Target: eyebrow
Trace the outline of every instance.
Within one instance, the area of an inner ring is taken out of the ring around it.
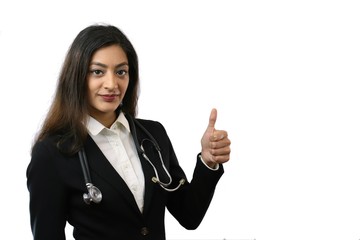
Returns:
[[[98,62],[92,62],[91,61],[90,66],[94,65],[106,68],[108,67],[108,65]],[[128,66],[129,64],[127,62],[123,62],[123,63],[118,64],[114,67],[116,68],[124,66]]]

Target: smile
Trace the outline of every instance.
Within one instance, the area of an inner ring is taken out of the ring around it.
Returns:
[[[109,94],[111,95],[105,94],[107,95],[100,95],[100,96],[103,100],[107,102],[111,102],[115,100],[116,100],[119,95],[120,94]]]

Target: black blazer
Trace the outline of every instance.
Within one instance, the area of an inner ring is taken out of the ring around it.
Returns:
[[[136,204],[134,197],[126,184],[102,153],[89,135],[84,147],[87,155],[92,181],[102,192],[103,198],[99,204],[93,203],[89,205],[84,203],[82,195],[87,191],[78,155],[68,156],[60,153],[54,144],[59,137],[53,136],[35,144],[30,163],[27,170],[27,184],[30,195],[30,214],[32,231],[35,240],[61,240],[65,239],[64,229],[67,221],[74,227],[73,237],[78,240],[137,240],[146,239],[161,240],[165,239],[164,215],[166,207],[182,226],[187,229],[196,229],[201,222],[209,206],[217,183],[223,173],[223,165],[216,171],[209,170],[198,157],[191,182],[187,182],[175,192],[167,192],[151,181],[154,171],[150,164],[141,156],[140,157],[145,179],[144,209],[142,214]],[[186,177],[178,162],[171,143],[163,126],[159,122],[137,119],[154,137],[160,146],[165,164],[173,179],[174,186],[178,184],[179,180]],[[150,146],[146,146],[146,153],[151,160],[157,161],[157,153]],[[148,136],[137,127],[137,136],[140,141]],[[160,178],[166,176],[160,174]]]

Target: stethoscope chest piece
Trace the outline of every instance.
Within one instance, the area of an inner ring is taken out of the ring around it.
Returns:
[[[83,194],[83,199],[86,204],[90,204],[92,202],[96,203],[100,203],[102,199],[102,194],[100,190],[95,186],[93,185],[91,180],[89,168],[87,160],[84,149],[81,149],[78,153],[85,181],[88,192]]]
[[[87,185],[88,193],[84,193],[83,196],[84,201],[86,204],[90,204],[92,202],[96,203],[100,203],[102,199],[102,194],[100,190],[92,184],[90,183],[85,184]]]
[[[139,155],[143,156],[146,160],[152,167],[154,171],[155,176],[153,176],[151,180],[156,184],[157,184],[165,190],[171,192],[178,190],[186,182],[185,178],[181,178],[176,187],[170,188],[171,183],[172,185],[172,178],[164,163],[159,145],[155,139],[140,123],[129,116],[128,120],[129,120],[131,130],[137,150]],[[91,202],[98,203],[102,202],[102,194],[100,190],[92,184],[89,167],[84,149],[81,149],[78,153],[87,189],[88,193],[83,193],[83,199],[86,204],[91,204]],[[166,175],[169,181],[165,182],[160,180],[158,171],[156,167],[146,154],[143,144],[146,142],[153,146],[156,150],[158,158],[160,165],[160,169],[162,168]],[[136,132],[135,123],[142,129],[149,138],[145,138],[140,142],[138,141]]]

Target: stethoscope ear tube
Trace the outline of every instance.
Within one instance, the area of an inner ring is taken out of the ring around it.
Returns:
[[[154,171],[155,176],[153,178],[152,176],[152,181],[159,184],[163,189],[169,192],[172,192],[178,190],[181,186],[185,184],[186,180],[183,178],[180,179],[178,184],[177,186],[173,188],[169,188],[173,181],[171,175],[167,169],[164,163],[164,161],[162,157],[160,146],[150,132],[146,130],[146,128],[141,124],[130,116],[128,116],[128,120],[130,124],[130,127],[134,141],[136,147],[139,155],[142,155],[145,160],[151,165]],[[150,141],[150,142],[156,149],[157,150],[162,167],[166,175],[168,176],[169,180],[167,183],[160,181],[159,175],[157,170],[155,166],[151,161],[146,154],[143,144],[144,141]],[[136,124],[150,139],[145,138],[139,143],[137,136],[135,125]]]
[[[179,189],[181,185],[184,185],[186,181],[185,178],[181,178],[177,186],[173,188],[169,188],[172,183],[172,178],[164,163],[159,145],[153,136],[137,121],[130,116],[127,117],[130,124],[131,131],[139,156],[142,155],[152,167],[154,171],[155,175],[152,179],[153,182],[158,184],[165,190],[171,192],[175,191]],[[90,204],[91,202],[98,203],[102,202],[102,194],[100,190],[95,186],[93,184],[91,179],[89,167],[86,155],[83,147],[78,153],[83,174],[86,186],[88,192],[83,194],[83,199],[86,204]],[[158,153],[161,164],[163,169],[169,180],[168,182],[164,182],[160,181],[159,177],[158,172],[155,166],[147,156],[143,147],[143,141],[150,141],[150,143],[154,145]],[[145,138],[140,144],[137,138],[135,123],[150,139]]]

